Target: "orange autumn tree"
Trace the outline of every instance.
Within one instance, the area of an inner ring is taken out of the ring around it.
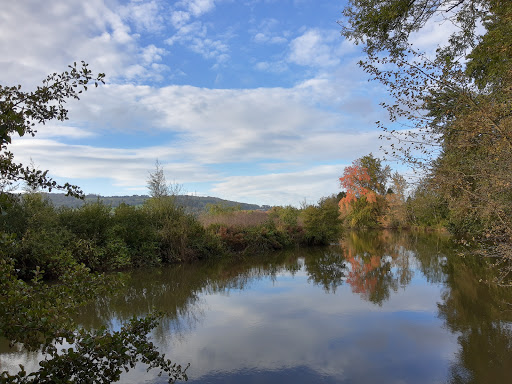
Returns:
[[[382,214],[385,203],[383,197],[386,193],[386,185],[390,176],[391,171],[389,166],[382,166],[381,160],[374,157],[371,153],[354,161],[351,166],[346,167],[342,176],[339,178],[341,187],[345,190],[345,195],[339,202],[339,208],[346,223],[351,227],[375,227],[379,226],[379,218]]]
[[[376,202],[376,196],[375,192],[364,186],[370,182],[370,176],[366,168],[356,164],[344,168],[343,176],[339,178],[341,187],[346,190],[346,196],[339,201],[340,210],[347,209],[351,203],[364,196],[369,203]]]

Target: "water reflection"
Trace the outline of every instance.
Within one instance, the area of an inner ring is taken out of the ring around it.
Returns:
[[[460,348],[457,354],[457,358],[450,367],[450,383],[501,383],[510,382],[512,375],[512,307],[510,290],[494,286],[489,287],[478,282],[487,275],[489,271],[481,260],[459,258],[452,259],[447,266],[447,284],[442,293],[442,300],[439,304],[439,314],[449,329],[458,335],[458,343]]]
[[[289,382],[354,383],[430,383],[437,382],[464,383],[507,382],[512,372],[511,292],[478,283],[489,272],[482,261],[461,257],[453,250],[449,239],[434,235],[381,232],[349,233],[340,245],[326,248],[300,249],[256,258],[187,265],[133,272],[128,276],[126,289],[119,295],[102,299],[85,310],[80,319],[83,326],[92,328],[107,325],[113,328],[134,315],[140,316],[155,308],[169,314],[154,333],[154,340],[166,354],[181,363],[190,363],[189,376],[192,383],[250,383],[254,382],[285,383]],[[145,381],[166,382],[161,378],[150,378],[142,367],[122,378],[127,384]],[[0,363],[6,359],[6,354],[0,354]]]
[[[445,260],[444,251],[450,250],[450,246],[446,238],[444,242],[444,248],[440,243],[441,238],[435,235],[436,247],[430,244],[432,239],[427,236],[413,236],[405,233],[384,231],[374,232],[351,232],[342,243],[344,256],[350,266],[347,281],[351,286],[354,293],[360,294],[362,298],[380,306],[390,297],[391,292],[397,292],[399,288],[404,289],[411,281],[416,270],[420,269],[423,275],[427,277],[427,281],[441,281],[440,275],[442,264]],[[422,248],[428,251],[422,253]],[[424,266],[422,261],[428,261]]]

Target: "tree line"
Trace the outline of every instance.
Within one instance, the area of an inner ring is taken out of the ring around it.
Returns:
[[[127,322],[119,332],[79,330],[69,316],[88,300],[115,290],[122,280],[103,273],[131,267],[277,249],[290,244],[323,244],[336,236],[340,217],[351,227],[396,226],[409,222],[432,226],[440,225],[476,241],[482,254],[493,258],[503,271],[496,283],[509,285],[512,268],[512,160],[510,156],[512,137],[512,3],[507,0],[389,0],[349,0],[341,23],[346,37],[364,45],[367,57],[360,64],[370,77],[386,86],[394,102],[382,105],[389,111],[391,125],[380,124],[386,138],[392,140],[389,154],[422,171],[425,176],[408,199],[404,191],[404,178],[381,165],[380,159],[369,155],[355,161],[339,179],[346,193],[320,200],[318,204],[301,208],[282,207],[272,210],[264,221],[256,225],[230,225],[239,212],[220,212],[222,219],[207,226],[181,209],[164,188],[140,207],[120,206],[114,209],[99,202],[76,209],[57,209],[37,194],[29,194],[20,199],[10,192],[18,182],[25,182],[30,188],[59,189],[72,196],[84,197],[80,188],[69,183],[59,184],[44,171],[16,162],[9,146],[15,136],[36,135],[36,126],[56,119],[62,121],[67,119],[66,99],[76,99],[92,85],[99,86],[104,80],[104,74],[93,75],[86,63],[72,65],[66,72],[50,74],[36,90],[26,92],[19,86],[0,86],[0,314],[0,335],[31,349],[42,349],[45,356],[37,372],[1,373],[0,380],[9,383],[52,382],[88,382],[109,383],[118,380],[122,371],[131,368],[139,361],[168,374],[169,382],[186,378],[186,370],[159,353],[146,335],[156,326],[159,315],[153,314]],[[410,34],[419,30],[434,16],[456,23],[458,29],[433,58],[418,51],[409,42]],[[59,352],[57,346],[65,340],[74,347]],[[478,35],[479,24],[484,25],[485,33]],[[250,213],[244,213],[242,219],[251,221]]]
[[[91,77],[85,64],[81,70],[74,66],[70,73],[51,77],[56,80],[31,93],[23,93],[19,87],[0,88],[2,112],[0,126],[3,136],[1,158],[2,183],[0,193],[0,335],[13,343],[19,343],[29,350],[42,350],[44,357],[37,372],[26,373],[22,366],[18,373],[1,372],[1,383],[70,382],[90,382],[107,383],[118,381],[122,372],[131,368],[139,361],[168,375],[169,382],[186,379],[186,369],[168,359],[155,348],[147,336],[164,314],[154,313],[127,321],[119,331],[79,329],[71,319],[84,304],[97,297],[112,294],[123,285],[122,275],[112,274],[127,269],[266,252],[290,246],[325,244],[337,237],[339,226],[336,198],[323,199],[317,204],[298,209],[291,207],[277,208],[268,213],[259,211],[242,211],[241,207],[228,204],[211,204],[201,218],[189,211],[180,203],[179,186],[166,182],[162,167],[158,163],[147,179],[151,197],[136,207],[122,203],[115,207],[99,200],[85,203],[78,208],[56,207],[39,189],[63,189],[70,195],[84,198],[79,188],[68,184],[58,185],[44,172],[15,163],[13,155],[8,150],[13,135],[36,134],[32,127],[34,116],[42,122],[55,118],[66,119],[67,110],[55,110],[55,105],[63,105],[65,98],[78,97],[80,84],[85,88]],[[20,182],[27,183],[27,192],[21,195],[12,192],[13,186]],[[66,342],[73,348],[58,347]]]
[[[363,46],[366,56],[359,64],[371,78],[385,86],[392,101],[382,103],[389,113],[390,123],[377,122],[383,130],[383,138],[389,140],[387,155],[400,160],[424,176],[412,194],[412,200],[420,210],[413,219],[428,225],[440,224],[476,245],[480,254],[493,260],[503,273],[495,283],[509,285],[512,272],[512,112],[512,2],[505,0],[410,0],[350,0],[344,11],[344,19],[340,23],[345,37]],[[411,44],[411,35],[433,21],[453,24],[455,32],[449,36],[445,45],[437,47],[435,54],[423,53]],[[372,193],[378,191],[370,188],[372,192],[361,192],[365,202],[375,204]],[[364,216],[370,208],[361,207],[360,212]],[[351,201],[352,206],[365,203]]]

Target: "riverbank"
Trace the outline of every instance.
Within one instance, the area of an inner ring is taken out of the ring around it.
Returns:
[[[74,209],[62,207],[57,208],[41,194],[25,194],[14,203],[6,215],[0,216],[0,231],[15,237],[15,245],[7,256],[12,259],[20,278],[30,280],[36,267],[43,271],[45,279],[57,279],[72,265],[82,265],[94,272],[108,272],[142,267],[272,251],[294,246],[303,246],[327,244],[338,236],[341,230],[337,202],[334,198],[324,199],[317,204],[298,209],[291,207],[277,207],[267,212],[255,211],[238,211],[231,208],[215,207],[199,216],[190,214],[177,204],[173,196],[148,199],[140,208],[123,204],[113,208],[101,202],[89,203]]]

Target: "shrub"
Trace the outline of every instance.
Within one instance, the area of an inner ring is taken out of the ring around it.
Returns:
[[[218,255],[222,253],[222,248],[219,241],[210,235],[195,217],[185,212],[183,208],[175,204],[175,199],[166,196],[158,198],[152,198],[146,201],[144,209],[148,214],[158,235],[159,248],[161,260],[166,262],[187,261],[206,258],[212,256]]]
[[[220,240],[225,248],[230,252],[239,254],[262,253],[280,249],[291,244],[291,241],[285,232],[278,230],[272,220],[268,220],[264,223],[256,226],[229,226],[218,224],[212,224],[208,229],[209,233],[214,233]]]
[[[413,225],[431,227],[441,227],[445,225],[449,214],[448,204],[446,200],[430,187],[421,184],[414,192],[410,198],[408,198],[406,203],[407,209],[408,219]]]
[[[316,206],[311,205],[306,207],[302,210],[301,215],[304,225],[304,237],[307,244],[314,245],[328,244],[329,242],[337,239],[341,231],[341,221],[339,217],[339,211],[337,197],[329,197],[327,198],[322,198]]]
[[[73,237],[71,233],[59,225],[58,215],[51,203],[40,194],[31,193],[13,201],[7,213],[1,216],[0,232],[13,234],[16,240],[10,250],[9,256],[13,259],[19,276],[24,279],[30,279],[37,267],[45,271],[48,278],[56,278],[75,262],[68,248],[69,243]]]
[[[269,215],[265,212],[259,211],[234,211],[230,212],[226,212],[213,214],[205,214],[201,215],[199,220],[205,228],[206,228],[213,224],[219,224],[230,227],[251,227],[261,225],[265,223],[269,219]]]
[[[152,222],[148,211],[137,207],[127,205],[123,203],[114,210],[113,221],[113,226],[111,230],[113,237],[122,240],[126,245],[130,258],[130,262],[134,267],[156,265],[160,263],[160,259],[158,237],[158,233]]]
[[[62,225],[68,229],[79,238],[91,240],[97,244],[104,245],[107,241],[109,237],[109,230],[112,225],[112,208],[98,200],[96,203],[88,203],[77,209],[63,208],[60,212],[59,216]]]

